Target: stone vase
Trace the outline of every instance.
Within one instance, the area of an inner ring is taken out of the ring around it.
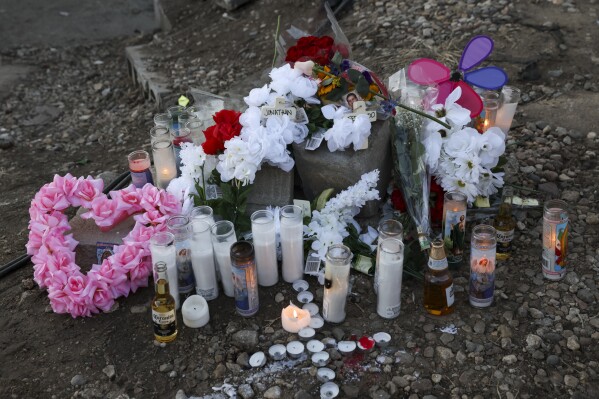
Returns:
[[[279,168],[264,164],[257,173],[251,190],[248,197],[246,212],[250,216],[254,211],[264,209],[268,206],[284,206],[292,203],[294,190],[294,174],[293,170],[289,172],[285,172]]]

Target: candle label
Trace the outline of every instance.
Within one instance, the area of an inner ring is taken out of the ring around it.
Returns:
[[[165,313],[160,312],[152,311],[152,317],[154,329],[155,336],[167,337],[171,336],[177,332],[176,318],[176,314],[174,309]]]
[[[555,224],[545,222],[543,230],[543,252],[542,256],[543,272],[547,276],[559,279],[566,273],[566,263],[565,261],[567,249],[568,227],[568,223],[567,219],[563,223]]]
[[[469,290],[470,303],[474,306],[483,307],[488,306],[492,303],[493,299],[495,284],[495,250],[489,251],[485,251],[475,248],[471,248],[471,268]]]
[[[400,312],[400,308],[401,304],[399,302],[399,304],[392,306],[388,306],[383,310],[384,316],[382,317],[391,318],[395,318],[399,316]]]
[[[212,300],[217,298],[218,296],[218,291],[214,288],[206,289],[202,289],[198,287],[196,287],[196,293],[201,296],[205,298],[207,300]]]
[[[257,313],[259,306],[259,302],[256,265],[254,261],[243,264],[232,264],[232,274],[234,290],[235,303],[238,313],[244,316],[251,316]]]
[[[502,254],[508,254],[511,252],[512,242],[514,235],[514,229],[512,229],[507,231],[503,231],[496,228],[497,246],[497,253]]]
[[[132,171],[130,172],[132,183],[136,188],[142,188],[146,183],[154,184],[153,180],[152,175],[149,168],[145,170],[140,172],[135,171],[137,172]]]
[[[189,243],[185,241],[180,243],[175,243],[177,251],[176,258],[179,294],[187,295],[193,292],[195,288],[195,280],[192,266],[190,248],[185,244]]]
[[[447,287],[445,291],[446,293],[447,307],[451,307],[453,305],[455,298],[454,294],[454,290],[453,283],[448,287]],[[447,267],[447,263],[446,266],[444,267]]]
[[[466,219],[466,210],[453,211],[449,210],[445,213],[443,235],[444,240],[447,253],[447,259],[449,263],[457,263],[461,262],[463,258],[465,237]]]
[[[322,313],[325,320],[328,320],[330,315],[329,314],[330,311],[329,308],[330,307],[329,298],[325,295],[323,299],[323,306]]]

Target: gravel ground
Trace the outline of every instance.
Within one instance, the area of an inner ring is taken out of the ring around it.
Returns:
[[[346,359],[334,349],[329,350],[343,398],[437,397],[476,398],[599,397],[599,316],[597,312],[599,272],[599,220],[597,172],[598,118],[593,105],[599,103],[598,3],[594,1],[428,1],[406,2],[358,0],[340,15],[340,24],[353,45],[354,57],[386,76],[415,57],[434,56],[450,65],[458,59],[462,47],[471,35],[489,32],[497,43],[491,60],[508,70],[513,84],[523,88],[523,103],[506,149],[514,169],[507,181],[529,190],[537,199],[562,198],[570,204],[571,230],[567,276],[557,283],[544,280],[541,273],[541,211],[519,211],[513,257],[497,269],[495,304],[487,310],[475,310],[467,304],[467,269],[455,273],[457,310],[452,316],[429,317],[422,308],[422,284],[413,280],[403,281],[401,317],[390,322],[377,317],[371,278],[356,274],[346,322],[338,326],[325,325],[317,337],[344,337],[386,331],[394,337],[389,348]],[[301,13],[316,18],[318,14],[300,0],[256,1],[228,14],[206,2],[174,3],[167,11],[175,28],[169,33],[67,48],[17,48],[2,52],[3,62],[31,65],[34,69],[0,104],[0,182],[3,187],[0,205],[5,221],[0,227],[0,263],[22,254],[26,239],[27,209],[33,194],[56,173],[93,174],[124,171],[127,152],[145,146],[153,109],[131,85],[123,58],[124,46],[149,42],[160,56],[152,60],[154,69],[168,77],[175,94],[197,87],[220,93],[239,90],[244,78],[270,66],[277,14],[283,15],[282,27]],[[227,398],[223,384],[242,398],[317,398],[320,385],[309,360],[270,362],[261,370],[248,369],[248,357],[256,351],[297,338],[280,329],[280,309],[296,295],[288,283],[260,290],[261,311],[249,320],[236,316],[231,299],[221,297],[211,304],[211,325],[198,331],[182,327],[175,343],[164,348],[153,345],[148,305],[153,291],[147,288],[121,301],[115,312],[80,321],[48,312],[46,293],[35,288],[30,265],[0,281],[0,306],[5,309],[0,325],[0,393],[2,397],[103,398],[187,397]],[[317,304],[322,304],[322,291],[311,281]]]

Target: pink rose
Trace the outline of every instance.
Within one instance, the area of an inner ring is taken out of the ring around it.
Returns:
[[[93,306],[103,311],[108,311],[114,305],[114,299],[108,287],[108,285],[103,279],[99,272],[91,270],[88,274],[88,283],[84,291],[84,295],[87,299],[88,303],[93,304]]]
[[[130,215],[143,209],[140,204],[141,197],[138,188],[137,190],[135,186],[131,185],[126,188],[121,190],[115,191],[111,191],[110,195],[113,200],[117,201],[117,210],[122,211],[127,211]]]
[[[141,262],[142,249],[136,246],[132,245],[123,245],[115,247],[115,251],[113,259],[114,264],[120,265],[126,272],[134,268]]]
[[[52,187],[47,185],[42,187],[38,193],[34,197],[33,201],[38,209],[43,212],[49,212],[55,210],[61,211],[69,207],[70,204],[63,192],[61,188]]]
[[[128,236],[123,239],[124,242],[130,245],[132,244],[141,247],[145,252],[149,247],[149,241],[155,233],[155,229],[151,226],[145,226],[141,224],[137,223],[133,229]]]
[[[87,219],[91,218],[95,220],[97,225],[100,227],[105,227],[112,226],[116,217],[120,215],[120,212],[117,212],[117,202],[109,199],[103,194],[96,198],[91,202],[90,211],[81,215],[82,218]]]
[[[74,300],[82,297],[85,288],[87,284],[87,276],[83,275],[82,273],[78,272],[79,273],[74,273],[69,276],[67,280],[67,284],[65,285],[64,292],[68,295]]]
[[[115,268],[111,262],[107,259],[105,259],[99,269],[96,278],[100,281],[106,282],[110,288],[113,298],[117,298],[121,296],[127,296],[130,290],[129,282],[127,276],[123,270]]]
[[[79,298],[70,302],[68,308],[67,308],[72,317],[75,318],[83,316],[85,317],[89,317],[94,313],[98,313],[98,311],[93,304],[88,303]]]
[[[57,233],[53,231],[49,231],[46,235],[42,237],[42,244],[46,246],[51,252],[72,251],[77,247],[78,241],[74,240],[72,234],[65,235],[61,233]]]
[[[63,290],[59,288],[49,287],[48,290],[48,295],[50,302],[52,308],[54,312],[59,314],[68,313],[71,303],[72,302],[70,298]]]
[[[180,214],[181,210],[181,202],[173,195],[164,190],[160,190],[160,204],[159,209],[163,214],[172,215]]]
[[[134,216],[134,220],[141,224],[146,225],[155,225],[162,224],[166,222],[168,218],[168,216],[164,214],[157,210],[151,210]]]
[[[81,201],[81,205],[89,209],[92,205],[92,201],[102,194],[103,186],[103,181],[100,179],[92,179],[90,175],[86,178],[80,178],[79,181],[78,186],[73,195]]]
[[[66,250],[50,252],[46,246],[42,246],[37,254],[32,257],[32,261],[34,264],[34,279],[42,289],[43,288],[48,285],[48,280],[52,278],[52,273],[60,270],[66,273],[69,273],[74,270],[80,270],[74,263],[74,253]]]
[[[147,183],[140,191],[140,206],[147,211],[155,210],[160,204],[160,190],[154,186]]]
[[[131,290],[134,294],[139,287],[148,287],[148,278],[152,271],[152,263],[148,260],[143,261],[139,262],[135,268],[131,269],[129,273],[131,281]]]
[[[77,207],[81,205],[81,199],[75,196],[75,194],[78,190],[79,184],[79,180],[69,173],[63,177],[55,174],[52,184],[56,187],[62,190],[65,196],[72,206]]]

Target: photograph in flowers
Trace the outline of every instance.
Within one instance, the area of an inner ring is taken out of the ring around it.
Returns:
[[[40,168],[19,199],[0,200],[22,205],[23,231],[13,236],[20,255],[0,268],[2,295],[13,298],[0,340],[0,357],[14,357],[14,370],[2,369],[0,392],[7,397],[51,397],[302,398],[486,397],[593,396],[599,389],[595,342],[599,333],[599,319],[592,312],[597,301],[595,234],[599,219],[594,209],[597,137],[558,124],[587,109],[568,96],[574,91],[587,106],[596,90],[593,58],[573,66],[572,40],[564,25],[546,23],[529,13],[516,17],[515,10],[539,10],[541,6],[508,1],[491,4],[450,2],[405,3],[356,1],[312,4],[253,0],[160,5],[165,15],[175,8],[180,11],[170,28],[152,33],[150,45],[128,45],[126,54],[130,76],[142,94],[124,91],[106,72],[102,52],[90,55],[78,47],[83,64],[98,71],[85,73],[94,90],[81,89],[79,110],[68,115],[69,100],[49,100],[44,124],[22,115],[15,104],[1,108],[11,121],[20,120],[36,137],[26,146],[38,156],[46,153],[35,146],[76,133],[75,119],[96,132],[62,167]],[[560,57],[540,48],[540,36],[553,44]],[[35,72],[36,79],[59,72],[52,66]],[[547,2],[556,15],[570,6]],[[5,231],[21,223],[8,214]],[[41,60],[57,56],[32,50]],[[560,83],[564,75],[572,76],[573,86]],[[18,97],[31,101],[32,89]],[[102,126],[113,113],[121,118]],[[13,172],[0,165],[0,177]],[[4,151],[17,153],[24,143]],[[1,232],[0,243],[12,235]],[[68,147],[56,147],[54,157]]]

